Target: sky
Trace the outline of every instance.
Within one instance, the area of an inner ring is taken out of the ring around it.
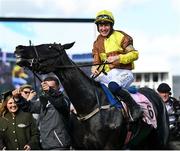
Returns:
[[[168,70],[174,75],[180,75],[180,0],[106,0],[0,0],[0,17],[42,17],[46,18],[50,17],[55,18],[95,18],[97,12],[105,9],[110,11],[114,14],[115,22],[114,29],[121,30],[125,32],[133,37],[135,49],[139,51],[139,59],[135,62],[136,66],[136,70],[145,70],[160,71]],[[96,30],[96,25],[93,23],[30,23],[0,22],[0,47],[3,51],[10,52],[14,52],[16,45],[29,45],[29,40],[31,40],[34,45],[44,43],[69,43],[74,41],[76,42],[72,49],[68,50],[68,54],[74,54],[91,53],[93,43],[98,33]]]

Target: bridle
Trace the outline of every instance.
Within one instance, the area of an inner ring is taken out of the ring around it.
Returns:
[[[78,69],[80,67],[96,66],[98,65],[97,69],[100,69],[98,68],[102,67],[102,69],[99,73],[99,74],[95,76],[94,75],[90,78],[95,79],[102,71],[105,74],[107,74],[104,69],[105,65],[111,63],[106,62],[106,61],[102,63],[93,64],[91,63],[80,65],[75,64],[70,58],[71,64],[72,65],[68,65],[58,66],[56,64],[58,60],[58,57],[61,55],[60,52],[61,49],[65,49],[60,45],[58,45],[54,46],[53,44],[48,46],[51,48],[53,48],[59,52],[59,54],[52,57],[50,58],[56,57],[56,59],[52,65],[50,66],[55,66],[55,68],[61,69],[74,68]],[[96,88],[94,84],[93,85],[95,94],[98,106],[97,108],[90,113],[85,116],[80,116],[76,115],[79,121],[80,120],[86,120],[90,118],[98,112],[101,114],[101,110],[105,109],[105,110],[110,108],[110,105],[106,105],[102,106]],[[43,59],[40,59],[38,52],[35,46],[29,45],[33,47],[34,54],[35,52],[35,57],[33,59],[29,59],[29,61],[31,69],[30,69],[33,73],[34,77],[35,91],[36,89],[36,81],[35,77],[41,82],[42,82],[41,78],[39,76],[35,71],[33,67],[33,66],[38,67]],[[92,81],[94,81],[93,79]]]
[[[53,64],[50,65],[54,67],[55,68],[61,69],[74,68],[85,67],[98,66],[97,69],[99,69],[102,65],[102,70],[100,71],[98,75],[94,75],[90,78],[94,79],[99,76],[99,75],[102,71],[104,74],[107,74],[104,69],[105,65],[108,64],[112,64],[107,62],[107,61],[100,63],[92,64],[94,63],[79,64],[75,64],[72,60],[71,63],[73,64],[69,65],[57,66],[56,64],[58,60],[58,58],[60,55],[60,50],[64,48],[61,47],[61,45],[57,45],[57,47],[54,46],[55,44],[56,43],[49,45],[49,48],[53,48],[59,52],[59,54],[51,57],[52,60],[52,58],[55,58],[55,60]],[[36,48],[36,47],[31,44],[31,40],[30,42],[30,46],[32,46],[35,53],[35,57],[31,59],[28,59],[28,61],[30,64],[31,70],[36,77],[42,82],[42,81],[39,76],[38,76],[34,70],[34,67],[38,67],[42,61],[42,60],[46,60],[44,59],[40,59],[38,52]],[[51,58],[49,58],[47,59],[50,59]]]

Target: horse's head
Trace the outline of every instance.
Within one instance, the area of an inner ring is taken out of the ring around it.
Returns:
[[[23,46],[21,45],[17,46],[15,52],[14,51],[16,58],[16,64],[17,64],[22,67],[26,67],[32,70],[41,74],[46,74],[55,71],[56,69],[55,63],[58,61],[59,57],[60,57],[64,54],[65,50],[70,48],[74,45],[74,41],[73,43],[63,45],[54,43],[55,44],[45,44],[34,46]]]

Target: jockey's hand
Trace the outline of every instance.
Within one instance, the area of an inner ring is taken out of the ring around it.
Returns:
[[[110,56],[107,58],[107,62],[111,63],[115,63],[118,62],[119,63],[120,62],[120,58],[119,55],[115,55],[117,56]]]
[[[99,73],[98,69],[97,71],[97,66],[92,66],[91,71],[93,75],[98,75]]]

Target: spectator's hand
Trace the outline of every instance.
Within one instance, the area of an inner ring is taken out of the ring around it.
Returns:
[[[13,89],[12,94],[14,98],[20,98],[18,97],[22,94],[20,94],[20,89],[18,88],[14,90]]]
[[[92,66],[91,71],[93,75],[98,75],[99,73],[98,69],[97,71],[97,66]]]
[[[41,83],[41,84],[43,91],[48,92],[50,88],[47,82],[45,81]]]
[[[33,96],[36,96],[36,92],[33,90],[31,90],[29,95],[27,99],[27,101],[31,100],[35,97]]]
[[[30,151],[31,149],[29,145],[25,145],[24,148],[25,151]]]

